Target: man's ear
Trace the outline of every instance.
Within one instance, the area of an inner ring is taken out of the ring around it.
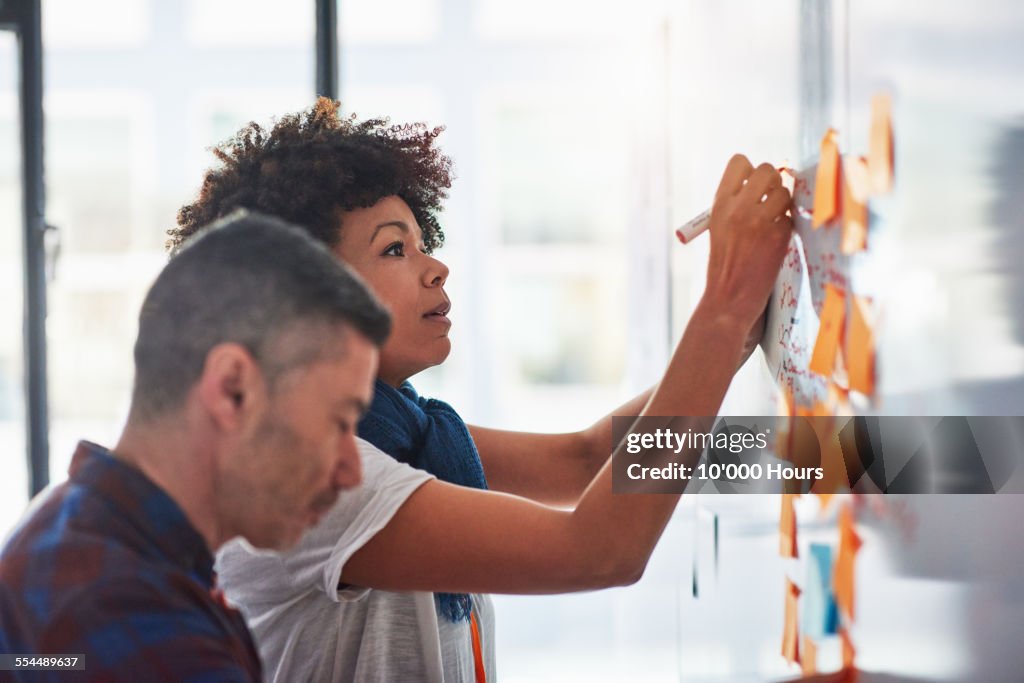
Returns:
[[[223,343],[212,347],[207,354],[202,373],[198,381],[198,395],[209,416],[220,429],[235,431],[247,421],[247,417],[257,411],[266,399],[267,389],[264,375],[250,352],[238,343]]]

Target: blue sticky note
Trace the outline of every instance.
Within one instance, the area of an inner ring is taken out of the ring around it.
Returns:
[[[802,598],[803,610],[802,621],[804,634],[817,641],[827,635],[837,634],[838,624],[838,611],[832,589],[832,547],[826,544],[810,543]]]

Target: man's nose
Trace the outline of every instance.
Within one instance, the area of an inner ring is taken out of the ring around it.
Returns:
[[[334,484],[337,489],[348,489],[357,486],[362,480],[362,468],[361,459],[354,434],[343,438],[340,447],[339,461],[335,471]]]

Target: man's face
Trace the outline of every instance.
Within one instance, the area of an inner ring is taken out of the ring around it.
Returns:
[[[239,445],[239,457],[230,458],[229,470],[222,475],[222,505],[230,504],[233,509],[224,510],[232,532],[244,536],[254,547],[284,549],[296,543],[306,529],[314,525],[335,502],[341,490],[356,486],[361,480],[361,465],[355,440],[357,422],[371,401],[378,359],[377,347],[359,333],[350,331],[344,335],[343,352],[287,371],[278,378],[267,399],[266,409]]]

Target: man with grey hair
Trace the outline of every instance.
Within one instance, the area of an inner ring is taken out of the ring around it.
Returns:
[[[32,671],[33,680],[62,674],[53,667],[84,668],[83,680],[244,681],[261,679],[260,660],[241,616],[225,604],[214,581],[213,554],[226,540],[240,536],[255,548],[288,548],[333,505],[340,492],[361,482],[361,468],[354,427],[370,402],[379,349],[391,330],[389,316],[358,278],[298,228],[255,214],[236,214],[191,239],[161,272],[143,303],[135,352],[136,376],[129,417],[121,438],[112,450],[82,441],[73,457],[68,480],[45,494],[16,528],[0,555],[0,653],[24,655],[51,668],[49,672]]]

